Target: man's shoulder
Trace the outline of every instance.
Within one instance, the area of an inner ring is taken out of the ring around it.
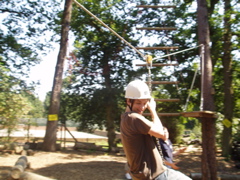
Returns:
[[[134,119],[145,119],[145,117],[140,114],[139,114],[135,112],[126,112],[122,114],[122,117],[125,117],[126,119],[126,117]]]

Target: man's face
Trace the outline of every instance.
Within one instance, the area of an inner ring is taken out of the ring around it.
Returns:
[[[145,110],[147,107],[149,100],[147,99],[137,99],[135,100],[134,101],[132,107],[132,111],[136,112],[137,113],[142,114]],[[130,104],[129,104],[130,106],[132,105]]]

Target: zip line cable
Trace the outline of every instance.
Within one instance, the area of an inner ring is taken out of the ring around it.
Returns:
[[[136,51],[141,57],[145,59],[145,58],[144,54],[143,54],[133,46],[127,41],[116,32],[107,25],[101,20],[93,14],[87,9],[85,7],[75,0],[73,0],[77,5],[91,16],[101,23],[102,25],[108,29],[115,35],[123,41],[130,47]]]
[[[174,55],[180,53],[191,50],[196,48],[201,47],[204,45],[202,44],[199,45],[195,47],[190,48],[180,51],[179,51],[169,54],[159,57],[153,58],[153,60],[155,60],[162,59],[162,58]]]

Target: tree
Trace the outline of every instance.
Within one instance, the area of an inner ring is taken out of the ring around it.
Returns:
[[[235,112],[234,104],[236,104],[236,98],[234,98],[233,81],[234,83],[233,72],[237,70],[233,66],[237,60],[237,55],[236,51],[238,42],[237,42],[239,30],[237,27],[239,23],[236,21],[236,17],[239,16],[239,12],[236,9],[238,8],[234,5],[238,2],[233,0],[231,1],[224,1],[223,3],[220,1],[216,1],[211,14],[210,23],[210,30],[212,45],[212,49],[211,54],[213,62],[214,72],[214,79],[215,97],[216,111],[224,115],[222,122],[223,126],[223,130],[221,134],[221,138],[222,154],[227,157],[231,154],[231,148],[232,130],[233,126],[231,126],[233,117],[239,117]]]
[[[56,151],[56,145],[58,120],[60,105],[60,97],[62,85],[62,79],[64,64],[65,56],[66,58],[67,46],[69,29],[71,18],[72,4],[72,0],[66,0],[65,3],[64,11],[62,21],[61,37],[60,48],[58,56],[58,59],[55,72],[53,86],[50,103],[49,112],[46,130],[42,149],[46,151]]]
[[[39,1],[39,2],[15,0],[14,1],[2,0],[0,3],[0,10],[2,25],[0,31],[0,55],[2,58],[0,61],[4,66],[8,66],[10,69],[14,69],[14,73],[22,73],[26,75],[28,70],[29,66],[33,65],[39,62],[38,53],[43,53],[46,49],[50,47],[49,41],[55,36],[48,36],[46,32],[52,32],[50,31],[54,26],[54,15],[58,10],[58,4],[54,1]]]
[[[212,65],[210,49],[210,35],[208,19],[207,2],[204,0],[197,0],[198,5],[197,9],[198,17],[198,32],[199,44],[203,44],[204,52],[202,60],[202,66],[201,68],[203,73],[202,74],[203,81],[202,82],[202,99],[203,97],[202,110],[205,111],[214,111],[215,109],[214,103],[213,96],[211,92],[212,88]],[[216,130],[215,125],[215,119],[207,117],[202,117],[202,145],[203,149],[202,156],[202,169],[203,179],[210,179],[214,180],[217,179],[216,159],[215,154],[215,134]]]
[[[212,66],[215,68],[213,73],[214,77],[214,82],[213,84],[215,89],[214,93],[215,98],[214,98],[216,106],[216,111],[222,114],[226,114],[226,118],[223,118],[223,122],[225,127],[222,136],[222,153],[226,156],[230,155],[231,143],[231,118],[230,118],[235,113],[230,110],[234,110],[233,105],[235,104],[232,96],[234,92],[232,89],[231,76],[232,71],[233,72],[237,70],[232,65],[237,58],[233,56],[236,52],[237,42],[237,38],[239,31],[237,27],[238,23],[235,19],[239,14],[236,10],[236,6],[233,5],[238,2],[234,1],[228,2],[230,10],[226,11],[221,10],[225,9],[221,1],[211,1],[208,5],[208,14],[210,27],[211,47]],[[231,8],[232,4],[234,8],[235,6],[235,10]]]
[[[33,108],[26,97],[24,92],[19,85],[19,79],[16,78],[8,75],[9,70],[1,66],[0,67],[0,83],[1,87],[0,96],[0,122],[1,128],[6,128],[8,136],[7,137],[7,141],[10,141],[10,135],[16,128],[20,121],[20,119],[27,115]]]
[[[85,119],[78,119],[78,121],[85,122],[87,121],[82,128],[86,129],[86,126],[92,126],[96,123],[103,127],[104,125],[108,132],[108,136],[109,150],[116,145],[114,141],[115,137],[115,124],[119,124],[120,114],[118,100],[123,97],[123,86],[128,83],[128,82],[132,76],[130,75],[132,68],[132,59],[137,59],[132,56],[134,56],[133,51],[117,37],[99,23],[88,14],[78,7],[74,7],[73,12],[73,16],[71,26],[76,38],[75,44],[76,50],[71,56],[72,61],[68,62],[74,67],[70,70],[71,76],[71,85],[68,86],[69,92],[79,93],[79,96],[85,97],[89,103],[83,108],[85,111],[81,113],[81,117]],[[92,1],[79,1],[88,9],[110,27],[128,41],[134,44],[136,43],[129,38],[132,34],[131,29],[132,20],[127,19],[129,11],[126,6],[125,2],[104,0],[100,1],[96,0]],[[80,100],[78,103],[82,103]]]
[[[232,65],[232,53],[231,55],[232,49],[232,41],[231,43],[232,36],[232,32],[231,27],[232,23],[231,16],[232,12],[231,1],[229,0],[225,0],[224,3],[224,30],[223,41],[224,39],[223,45],[223,49],[225,50],[222,57],[224,84],[224,101],[223,103],[225,104],[224,109],[224,119],[225,123],[227,120],[231,125],[233,122],[234,98],[234,95],[232,85],[232,74],[233,76],[232,70],[233,72]],[[222,155],[226,157],[230,154],[231,154],[232,138],[232,125],[228,126],[226,122],[223,130],[222,143]]]

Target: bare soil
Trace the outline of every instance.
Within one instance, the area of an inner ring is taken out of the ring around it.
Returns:
[[[26,171],[32,172],[37,174],[59,180],[91,180],[95,179],[100,180],[119,180],[125,178],[124,166],[126,162],[126,157],[118,154],[111,154],[104,152],[89,151],[71,150],[64,150],[57,152],[50,152],[36,151],[33,156],[27,156],[28,160],[30,163],[30,168],[26,169]],[[177,165],[181,168],[178,170],[188,175],[194,172],[201,173],[201,151],[200,147],[190,146],[185,152],[179,155],[175,158],[176,162],[180,161]],[[5,180],[15,163],[21,155],[4,154],[0,156],[0,180]],[[233,161],[226,161],[219,155],[217,156],[218,166],[218,173],[240,175],[240,170],[236,168]]]

